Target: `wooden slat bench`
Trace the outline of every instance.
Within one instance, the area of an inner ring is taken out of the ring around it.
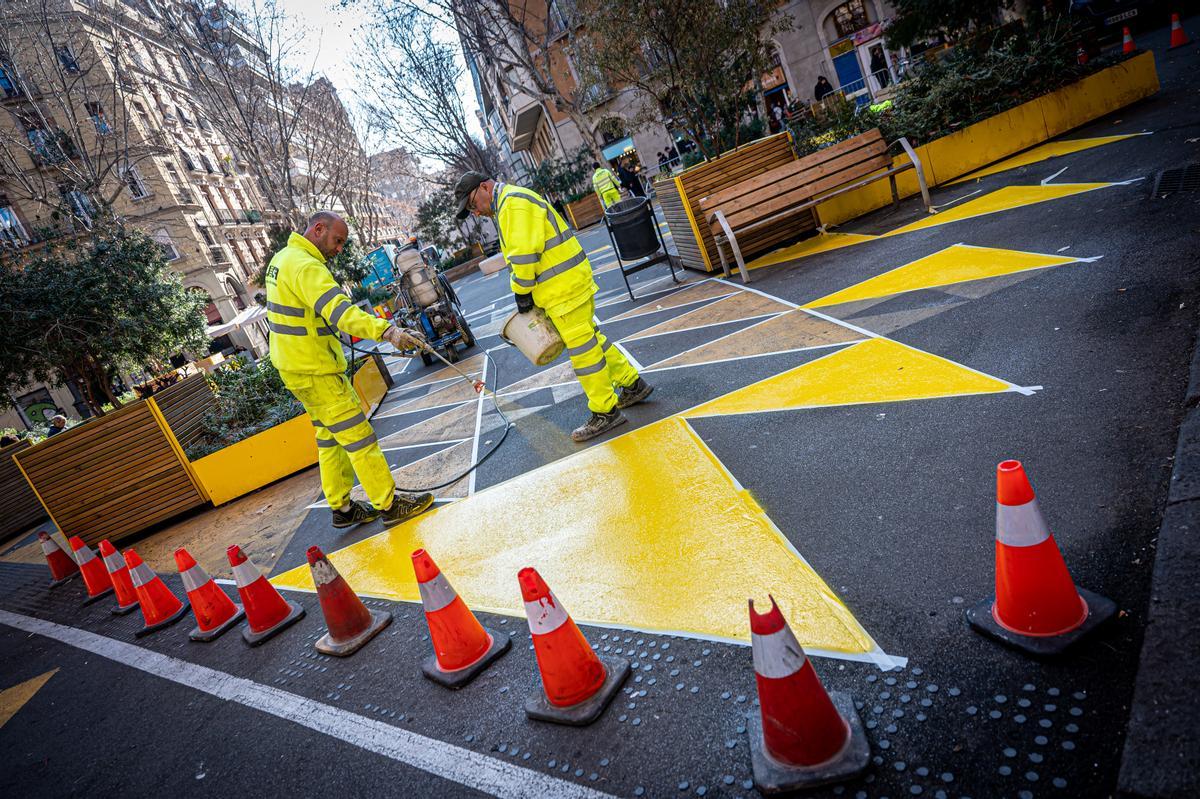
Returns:
[[[896,142],[908,156],[909,162],[893,167],[889,146],[877,128],[739,183],[702,199],[699,203],[715,239],[724,275],[730,275],[729,266],[723,245],[727,245],[745,283],[750,281],[737,236],[797,216],[824,201],[885,178],[889,179],[894,205],[899,202],[895,175],[910,169],[915,170],[926,209],[932,211],[922,163],[904,137]]]

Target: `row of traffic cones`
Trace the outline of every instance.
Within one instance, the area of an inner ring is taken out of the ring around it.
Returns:
[[[750,599],[749,616],[759,709],[749,715],[750,749],[755,783],[763,793],[791,791],[849,779],[866,769],[871,752],[851,695],[827,691],[772,596],[770,609],[760,614]],[[1008,459],[997,466],[996,596],[967,611],[968,623],[1002,642],[1037,655],[1057,654],[1115,614],[1115,603],[1075,586],[1020,462]],[[524,568],[517,575],[542,684],[525,701],[527,717],[580,727],[598,718],[631,671],[628,659],[598,655],[536,569]],[[509,637],[483,627],[424,548],[411,557],[434,652],[421,667],[427,678],[454,690],[467,684],[511,648]],[[198,625],[190,637],[201,642],[214,639],[246,616],[245,640],[255,645],[302,617],[304,608],[283,598],[235,545],[227,552],[245,609],[233,602],[183,548],[175,556]],[[139,636],[175,622],[187,609],[132,549],[122,559],[108,541],[100,542],[105,570],[80,538],[71,538],[72,559],[52,536],[40,534],[55,585],[81,572],[92,602],[115,590],[118,613],[140,605],[147,621]],[[391,622],[391,614],[368,609],[317,546],[306,553],[328,631],[315,645],[324,654],[347,656],[358,650]]]
[[[1189,38],[1183,29],[1179,13],[1171,13],[1171,20],[1169,49],[1173,49],[1187,45],[1191,43]],[[1124,25],[1122,33],[1122,54],[1131,54],[1137,52],[1137,47],[1133,39],[1130,27]],[[1086,54],[1080,62],[1086,64]]]

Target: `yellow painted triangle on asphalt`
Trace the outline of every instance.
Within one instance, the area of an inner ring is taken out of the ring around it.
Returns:
[[[872,235],[841,233],[823,233],[789,246],[776,250],[758,258],[747,264],[747,269],[752,270],[797,260],[808,256],[874,240],[879,237]]]
[[[809,303],[803,307],[817,308],[975,280],[995,277],[1023,271],[1078,262],[1077,258],[1001,249],[978,247],[957,244],[940,251]]]
[[[59,669],[55,668],[38,676],[4,690],[0,692],[0,727],[2,727],[22,708]]]
[[[741,641],[749,640],[746,597],[776,596],[805,648],[859,656],[877,649],[875,643],[833,591],[788,542],[746,490],[733,479],[684,420],[672,416],[509,480],[333,553],[329,558],[358,593],[397,600],[420,601],[410,558],[413,549],[426,548],[457,591],[471,608],[525,617],[516,576],[521,567],[535,566],[577,622]],[[276,586],[314,590],[310,571],[306,565],[273,578]]]
[[[950,186],[1049,159],[1077,152],[1139,136],[1148,135],[1143,133],[1065,140],[1045,143],[971,173],[945,185]]]
[[[1009,391],[1011,384],[970,369],[948,360],[888,339],[876,338],[856,344],[708,402],[682,414],[685,418],[787,410],[825,406],[888,402]]]
[[[1022,186],[1007,186],[972,200],[925,217],[918,221],[883,234],[884,238],[979,216],[1017,208],[1107,187],[1112,183],[1077,183]]]

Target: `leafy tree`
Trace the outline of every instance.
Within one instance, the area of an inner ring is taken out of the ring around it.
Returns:
[[[529,172],[529,185],[533,190],[552,200],[574,201],[591,190],[589,179],[592,171],[590,167],[593,158],[590,148],[585,146],[561,159],[547,158]]]
[[[436,191],[418,207],[416,219],[416,232],[423,244],[432,244],[444,250],[452,246],[457,227],[455,217],[456,208],[452,189],[443,188]]]
[[[140,231],[115,227],[94,232],[90,238],[60,241],[38,251],[11,255],[0,261],[0,323],[6,333],[0,339],[0,390],[6,398],[32,381],[60,385],[69,379],[77,381],[93,414],[103,415],[103,405],[123,406],[111,388],[120,371],[157,371],[179,351],[207,352],[203,310],[208,297],[184,288],[179,277],[167,267],[162,247]]]
[[[186,454],[194,459],[210,453],[291,419],[303,412],[303,407],[285,387],[276,369],[269,359],[263,359],[253,366],[248,366],[238,357],[228,362],[207,378],[216,399],[216,406],[203,417],[201,435],[190,445]]]
[[[348,239],[343,249],[335,259],[327,264],[335,279],[342,284],[356,285],[369,274],[370,268],[365,261],[365,255],[354,239]],[[284,225],[273,225],[267,228],[268,247],[266,254],[252,280],[255,285],[265,288],[265,277],[267,267],[277,252],[286,246],[292,232],[291,228]]]
[[[1012,8],[1013,0],[893,0],[897,15],[887,33],[888,48],[895,49],[909,47],[918,42],[939,36],[955,42],[970,31],[984,29],[995,24],[1002,10]]]

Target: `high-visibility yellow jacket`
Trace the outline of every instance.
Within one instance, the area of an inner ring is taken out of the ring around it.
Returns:
[[[492,209],[499,233],[502,253],[511,269],[510,286],[516,294],[532,294],[533,302],[552,316],[561,316],[583,304],[598,290],[585,251],[563,219],[547,201],[531,190],[498,182],[493,190]]]
[[[270,357],[277,370],[308,374],[334,374],[343,372],[347,366],[338,330],[363,339],[379,340],[390,323],[355,307],[327,268],[325,259],[316,246],[299,234],[292,233],[286,246],[273,257],[265,273]]]
[[[619,191],[620,187],[619,182],[610,170],[600,167],[595,170],[592,177],[593,188],[597,194],[602,196],[607,191]]]

